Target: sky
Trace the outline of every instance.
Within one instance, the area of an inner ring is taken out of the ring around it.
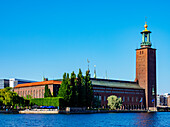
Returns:
[[[155,0],[142,1],[132,0],[121,0],[117,1],[111,0],[70,0],[72,1],[66,0],[19,0],[15,1],[11,0],[0,0],[0,78],[16,78],[41,81],[44,76],[50,79],[55,79],[62,78],[63,72],[71,73],[73,70],[77,74],[80,67],[84,74],[88,67],[87,59],[91,62],[89,63],[91,74],[93,77],[94,67],[96,64],[97,78],[106,78],[106,72],[109,79],[135,81],[135,66],[136,55],[135,49],[140,48],[140,44],[142,41],[142,35],[139,33],[144,29],[145,17],[147,17],[148,30],[152,31],[151,38],[152,47],[157,49],[157,85],[159,94],[170,93],[170,84],[169,80],[170,76],[170,24],[170,1],[168,0],[161,1]]]

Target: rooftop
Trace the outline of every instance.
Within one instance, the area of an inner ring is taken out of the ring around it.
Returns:
[[[103,79],[99,79],[91,78],[92,83],[93,85],[104,86],[109,87],[122,88],[137,89],[144,89],[140,87],[136,82],[132,81],[127,81],[117,80]]]
[[[61,81],[52,80],[48,81],[36,82],[31,83],[19,84],[14,88],[26,87],[35,86],[48,85],[56,84],[60,84],[63,82]]]

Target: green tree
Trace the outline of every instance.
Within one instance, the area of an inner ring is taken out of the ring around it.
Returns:
[[[78,97],[77,93],[78,95],[77,89],[77,85],[76,76],[74,72],[74,70],[71,74],[70,85],[71,96],[70,94],[71,98],[70,96],[70,106],[73,107],[77,106],[78,102]]]
[[[101,106],[101,102],[98,97],[94,97],[93,100],[93,108],[99,108]]]
[[[11,106],[12,104],[13,97],[12,96],[12,91],[10,91],[10,88],[3,88],[5,89],[1,89],[0,92],[0,99],[3,104],[7,106]]]
[[[108,107],[109,105],[110,109],[114,110],[120,108],[122,106],[122,102],[121,98],[117,98],[117,96],[113,95],[112,95],[107,98],[108,102]]]
[[[12,92],[11,89],[12,88],[6,87],[8,88],[1,89],[0,92],[0,99],[1,105],[4,105],[10,107],[11,105],[13,109],[15,105],[19,104],[20,100],[19,102],[20,99],[18,98],[20,98],[16,92]]]
[[[69,76],[68,72],[66,76],[66,73],[64,73],[61,85],[60,86],[58,93],[58,97],[62,97],[65,102],[65,106],[70,106],[70,100],[72,95],[72,91],[70,89],[70,83]]]
[[[77,76],[77,86],[78,100],[78,106],[81,107],[86,106],[86,90],[84,82],[84,80],[81,69],[79,69],[79,72]]]
[[[91,107],[92,106],[93,96],[93,90],[92,83],[90,79],[90,73],[89,75],[90,71],[88,69],[86,72],[86,76],[84,78],[86,93],[86,107]]]
[[[45,85],[45,90],[44,97],[52,97],[50,90],[48,87],[48,85]]]

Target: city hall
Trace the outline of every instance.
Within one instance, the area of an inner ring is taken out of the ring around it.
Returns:
[[[91,79],[93,87],[94,96],[99,98],[99,99],[101,103],[101,107],[107,107],[107,97],[111,95],[115,95],[122,98],[122,109],[135,110],[141,109],[152,110],[156,107],[156,49],[152,48],[152,44],[150,40],[150,36],[151,32],[146,28],[148,27],[146,23],[145,23],[144,27],[146,29],[141,32],[142,36],[142,41],[139,49],[136,49],[136,78],[132,81],[113,80],[109,79],[100,79],[95,77]],[[49,85],[48,86],[53,96],[57,96],[60,85],[63,81],[55,80],[48,80],[50,81],[35,82],[20,84],[14,87],[14,91],[18,93],[19,96],[27,97],[25,96],[30,95],[34,98],[42,98],[44,97],[45,85]]]

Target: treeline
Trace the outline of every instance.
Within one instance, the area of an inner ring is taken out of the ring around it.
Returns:
[[[90,76],[89,71],[86,71],[86,75],[84,77],[81,70],[80,68],[77,77],[73,70],[72,74],[71,72],[71,76],[69,76],[69,74],[64,73],[61,86],[60,86],[58,94],[58,97],[62,97],[64,100],[66,108],[67,107],[91,107],[93,102],[93,96],[92,83],[90,79]]]
[[[12,88],[11,87],[7,87],[3,89],[0,89],[0,104],[1,108],[5,106],[5,108],[11,109],[15,109],[13,108],[17,106],[21,107],[19,106],[24,106],[29,105],[29,101],[23,98],[24,97],[19,97],[17,93],[12,91]]]

